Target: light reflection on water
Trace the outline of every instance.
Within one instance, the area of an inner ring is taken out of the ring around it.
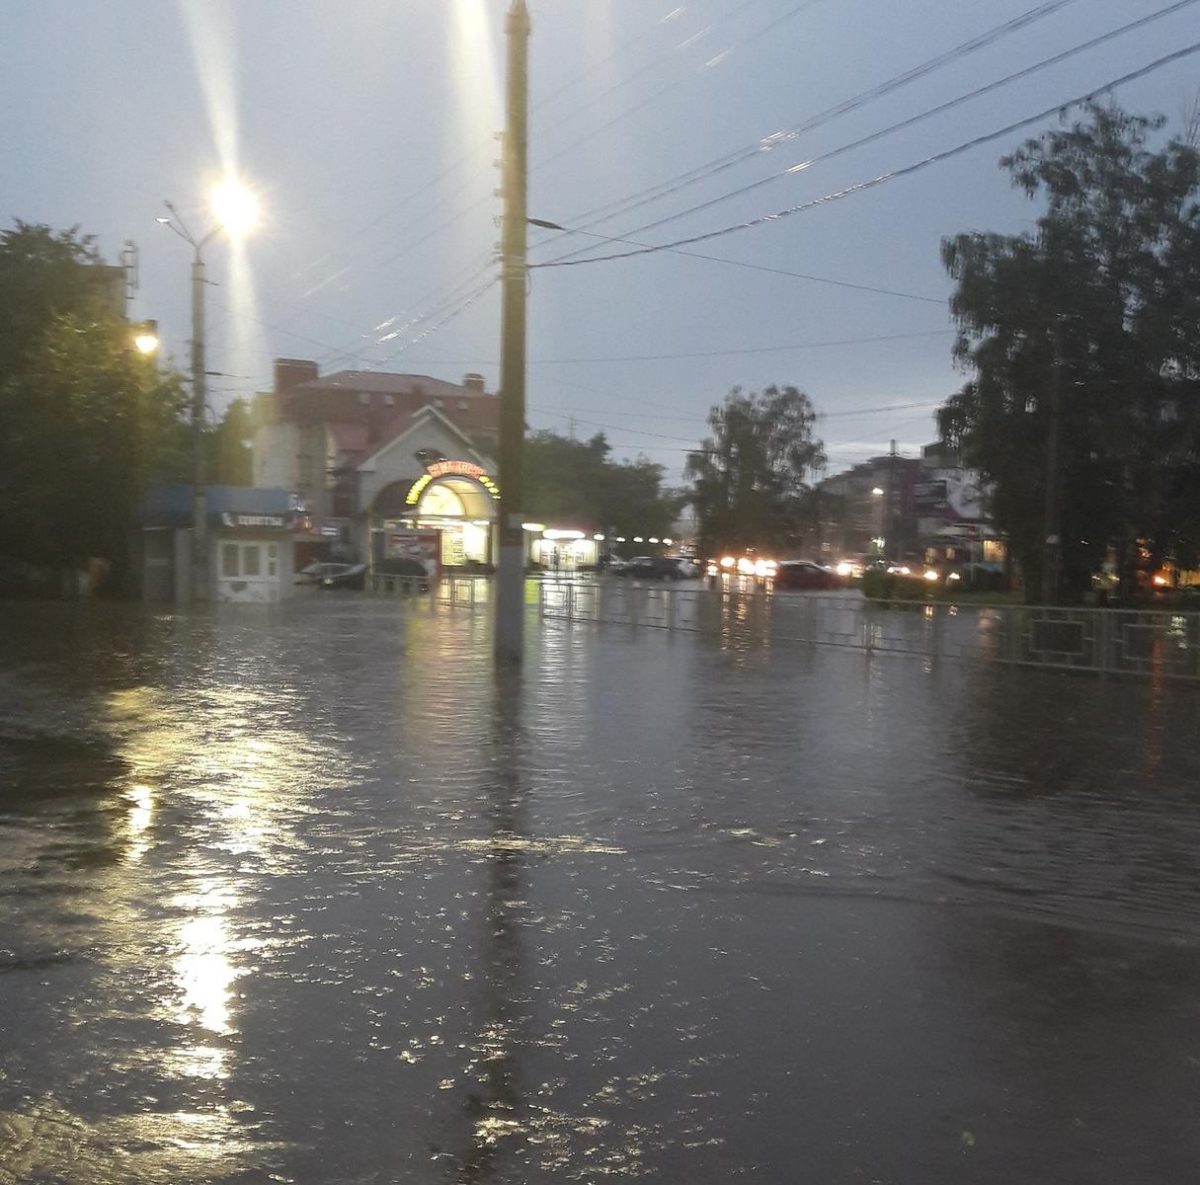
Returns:
[[[0,643],[0,762],[12,789],[0,804],[0,1015],[8,1020],[0,1092],[0,1185],[19,1180],[131,1181],[714,1180],[744,1172],[789,1181],[800,1145],[815,1179],[913,1179],[897,1149],[922,1146],[921,1180],[958,1181],[969,1130],[976,1180],[1047,1179],[1036,1157],[1075,1156],[1057,1179],[1123,1180],[1100,1162],[1076,1173],[1086,1146],[1121,1162],[1121,1142],[1155,1140],[1163,1180],[1197,1148],[1181,1131],[1190,1072],[1176,1037],[1194,992],[1200,813],[1195,698],[1152,688],[755,644],[735,619],[717,644],[653,633],[552,627],[534,636],[524,678],[493,679],[485,617],[414,615],[360,597],[192,620],[102,610],[62,631],[45,614]],[[1088,1073],[1060,1130],[1039,1125],[1055,1096],[1055,1056]]]

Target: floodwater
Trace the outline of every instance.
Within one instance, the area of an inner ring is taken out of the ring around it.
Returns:
[[[1200,1155],[1200,689],[796,646],[736,644],[656,632],[532,622],[522,677],[494,677],[487,614],[418,611],[352,593],[189,616],[110,606],[6,606],[0,636],[0,1182],[145,1183],[701,1182],[735,1180],[893,1185],[1179,1183],[1196,1179]]]

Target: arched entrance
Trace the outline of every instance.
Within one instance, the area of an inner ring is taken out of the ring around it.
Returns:
[[[381,490],[370,510],[372,559],[376,564],[387,558],[417,554],[436,560],[439,569],[487,570],[495,564],[497,542],[495,528],[498,492],[493,480],[482,468],[461,462],[446,462],[433,466],[417,480],[392,483]]]

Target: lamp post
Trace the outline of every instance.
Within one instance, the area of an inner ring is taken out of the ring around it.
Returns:
[[[191,349],[192,395],[191,405],[192,487],[192,597],[195,602],[208,600],[207,519],[203,430],[206,402],[205,325],[204,285],[205,281],[204,247],[223,230],[237,237],[246,232],[257,220],[257,198],[235,180],[225,180],[215,188],[212,195],[212,207],[217,220],[208,232],[197,239],[171,201],[163,202],[172,217],[157,220],[187,242],[193,251],[191,274],[192,328]]]

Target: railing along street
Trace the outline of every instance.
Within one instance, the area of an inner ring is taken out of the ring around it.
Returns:
[[[834,593],[782,592],[724,584],[715,588],[644,583],[619,579],[544,581],[539,585],[539,610],[544,619],[707,633],[733,639],[796,642],[920,656],[931,659],[989,660],[1014,665],[1200,680],[1200,614],[1152,610],[1074,608],[869,600],[855,590]]]

